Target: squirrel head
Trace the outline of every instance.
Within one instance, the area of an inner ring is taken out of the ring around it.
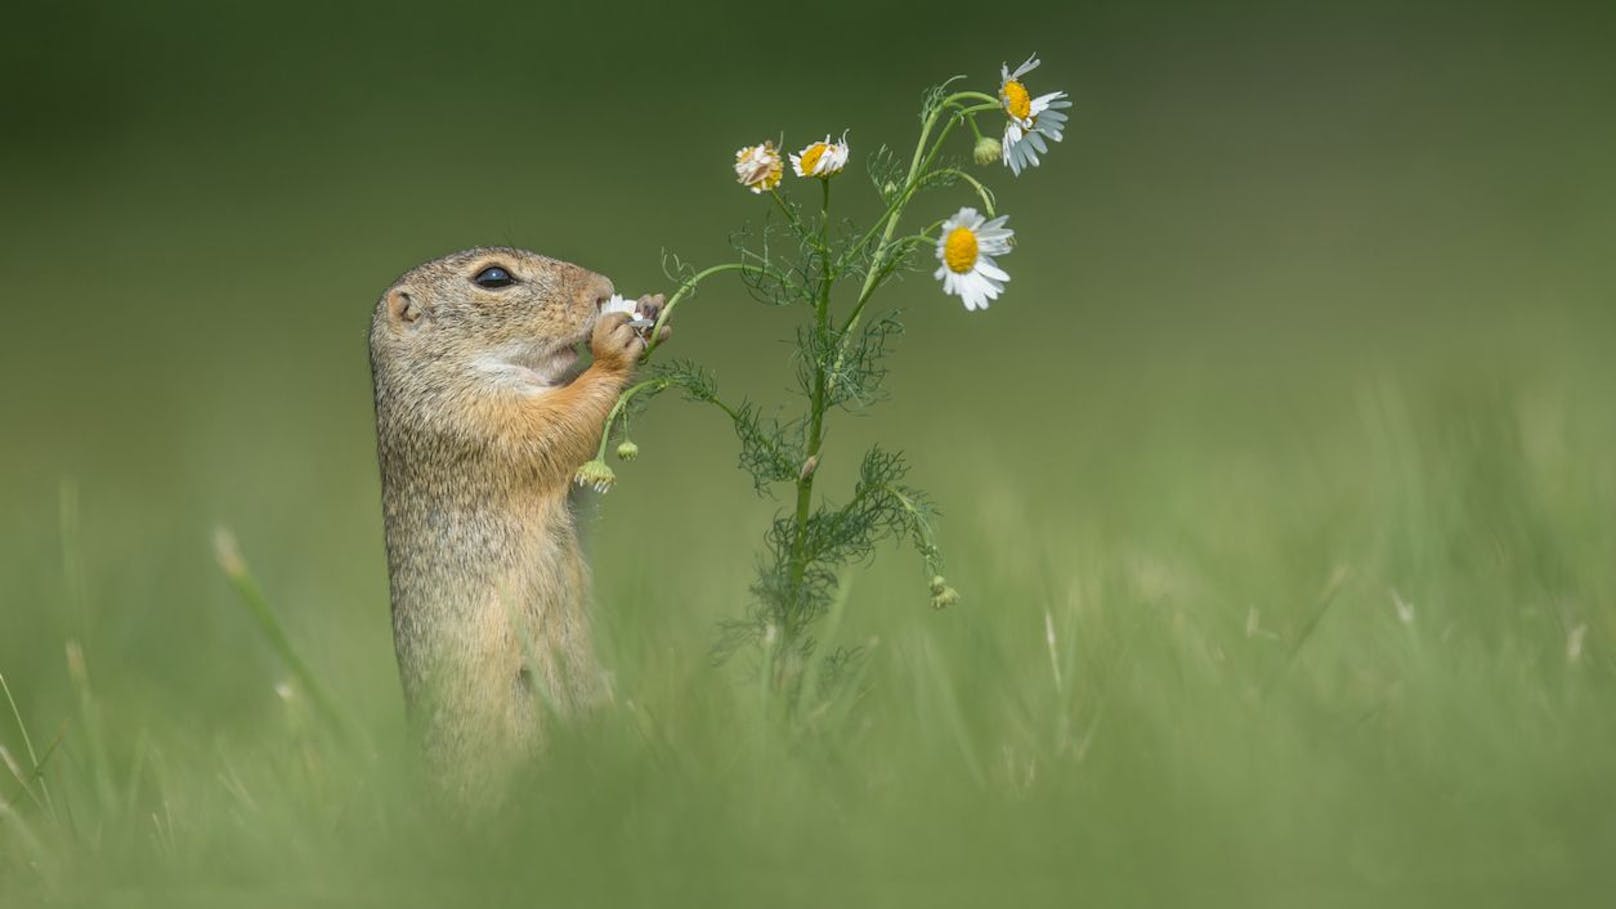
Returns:
[[[561,383],[578,358],[576,347],[587,340],[601,309],[614,292],[611,280],[578,266],[517,248],[481,247],[455,253],[424,264],[406,273],[383,294],[372,317],[371,351],[379,382],[384,373],[401,382],[412,380],[439,388],[486,381],[542,388]]]

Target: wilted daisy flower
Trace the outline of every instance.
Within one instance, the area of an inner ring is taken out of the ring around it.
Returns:
[[[991,257],[1009,253],[1013,231],[1005,227],[1008,215],[986,220],[973,208],[965,207],[943,222],[936,253],[941,264],[933,276],[943,281],[944,293],[960,296],[967,310],[985,309],[1001,292],[1009,277]]]
[[[783,166],[781,158],[772,141],[766,141],[759,145],[747,147],[738,150],[734,167],[738,182],[750,189],[756,194],[774,189],[781,181],[783,174]]]
[[[1027,73],[1038,67],[1040,62],[1035,54],[1012,72],[1006,63],[1001,69],[1002,82],[999,97],[1009,121],[1006,125],[1002,146],[1003,161],[1017,177],[1024,167],[1039,165],[1039,154],[1047,154],[1048,147],[1044,140],[1061,141],[1068,117],[1062,110],[1072,107],[1065,92],[1052,92],[1034,98],[1020,80]]]
[[[827,134],[824,140],[812,143],[800,151],[789,156],[795,173],[800,177],[818,177],[827,178],[841,171],[845,166],[850,156],[845,131],[842,138],[833,142]]]
[[[615,473],[604,461],[597,458],[586,463],[579,468],[575,474],[574,481],[580,486],[589,486],[599,493],[606,493],[616,481]]]

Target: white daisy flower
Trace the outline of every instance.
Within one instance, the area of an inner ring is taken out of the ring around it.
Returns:
[[[1045,139],[1061,142],[1068,115],[1062,112],[1072,106],[1066,92],[1053,92],[1033,98],[1020,80],[1027,73],[1038,67],[1041,61],[1034,54],[1012,72],[1006,64],[1001,67],[1001,88],[999,94],[1003,108],[1008,118],[1002,143],[1002,160],[1017,177],[1024,167],[1039,165],[1039,155],[1049,152]]]
[[[1005,227],[1008,215],[987,220],[973,208],[965,207],[943,222],[936,253],[941,264],[933,276],[943,282],[944,293],[960,296],[968,311],[988,308],[990,302],[998,297],[1009,277],[991,257],[1010,253],[1013,231]]]
[[[772,141],[767,141],[759,145],[741,148],[737,151],[734,167],[738,182],[747,187],[754,193],[760,193],[774,189],[781,181],[783,174],[783,162]]]
[[[638,318],[638,308],[639,304],[637,300],[628,300],[618,294],[613,294],[606,304],[600,310],[600,315],[607,315],[615,313],[624,313]]]
[[[613,294],[606,304],[601,307],[600,315],[604,316],[616,313],[628,314],[630,320],[628,324],[638,332],[642,339],[648,339],[650,330],[655,324],[655,320],[646,312],[641,310],[641,300],[628,300],[618,294]]]
[[[814,142],[800,151],[789,156],[795,173],[800,177],[818,177],[827,178],[841,171],[845,166],[850,156],[845,131],[842,138],[833,142],[828,133],[822,141]]]

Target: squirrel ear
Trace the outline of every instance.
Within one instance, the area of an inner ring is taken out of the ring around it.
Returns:
[[[386,302],[389,317],[395,323],[401,323],[407,325],[414,325],[425,313],[425,309],[409,292],[401,288],[394,288],[387,293]]]

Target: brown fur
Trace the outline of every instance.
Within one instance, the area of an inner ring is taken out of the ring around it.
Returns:
[[[395,642],[409,713],[424,739],[429,765],[453,790],[486,790],[539,743],[543,708],[565,715],[600,699],[606,692],[591,640],[588,607],[589,576],[567,499],[572,475],[595,452],[604,420],[644,348],[623,315],[597,316],[613,289],[609,280],[577,266],[513,248],[477,248],[428,262],[400,277],[375,306],[370,339]],[[488,290],[471,279],[492,264],[506,269],[520,283]],[[574,378],[569,349],[588,337],[594,362]]]

